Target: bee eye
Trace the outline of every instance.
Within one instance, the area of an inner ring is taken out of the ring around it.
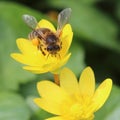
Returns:
[[[57,45],[55,45],[54,48],[56,50],[60,50],[60,47]]]
[[[48,46],[47,49],[47,51],[52,51],[54,49],[53,46]]]

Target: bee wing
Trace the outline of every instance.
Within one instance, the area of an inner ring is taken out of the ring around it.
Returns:
[[[71,8],[67,8],[65,9],[59,13],[58,18],[58,24],[57,28],[58,32],[59,30],[63,30],[62,29],[65,25],[66,24],[67,24],[71,14],[71,10],[72,12]]]
[[[31,16],[27,14],[24,14],[22,17],[24,22],[30,27],[30,28],[35,29],[38,23],[35,17]]]

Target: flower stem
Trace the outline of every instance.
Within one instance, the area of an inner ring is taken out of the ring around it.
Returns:
[[[59,75],[58,74],[54,74],[54,82],[58,85],[60,85]]]

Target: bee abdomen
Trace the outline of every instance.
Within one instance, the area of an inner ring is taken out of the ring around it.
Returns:
[[[31,40],[37,37],[38,37],[38,35],[36,31],[32,31],[28,36],[28,39]]]

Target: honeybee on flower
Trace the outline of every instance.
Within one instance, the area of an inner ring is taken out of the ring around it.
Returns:
[[[29,34],[29,39],[32,40],[34,45],[36,45],[39,50],[41,50],[42,54],[45,55],[46,55],[46,51],[48,52],[48,56],[50,54],[54,56],[56,56],[61,49],[62,47],[62,42],[59,38],[63,28],[68,22],[69,18],[71,14],[71,8],[67,8],[65,9],[59,13],[58,17],[58,21],[57,30],[55,33],[48,28],[42,28],[36,25],[38,24],[38,23],[35,17],[28,15],[27,14],[23,15],[23,19],[28,26],[34,30]]]
[[[27,39],[25,38],[19,38],[16,40],[17,44],[18,47],[21,53],[13,53],[12,52],[11,57],[17,61],[26,65],[22,68],[36,74],[50,72],[54,74],[59,74],[60,71],[62,66],[66,64],[66,63],[69,59],[71,55],[71,53],[68,53],[72,40],[73,36],[73,34],[71,26],[68,22],[71,12],[71,8],[66,8],[58,14],[58,24],[56,30],[55,28],[52,23],[51,23],[47,20],[43,19],[38,22],[37,21],[35,17],[28,15],[27,14],[23,15],[23,19],[28,26],[32,29],[32,32],[29,34]]]

